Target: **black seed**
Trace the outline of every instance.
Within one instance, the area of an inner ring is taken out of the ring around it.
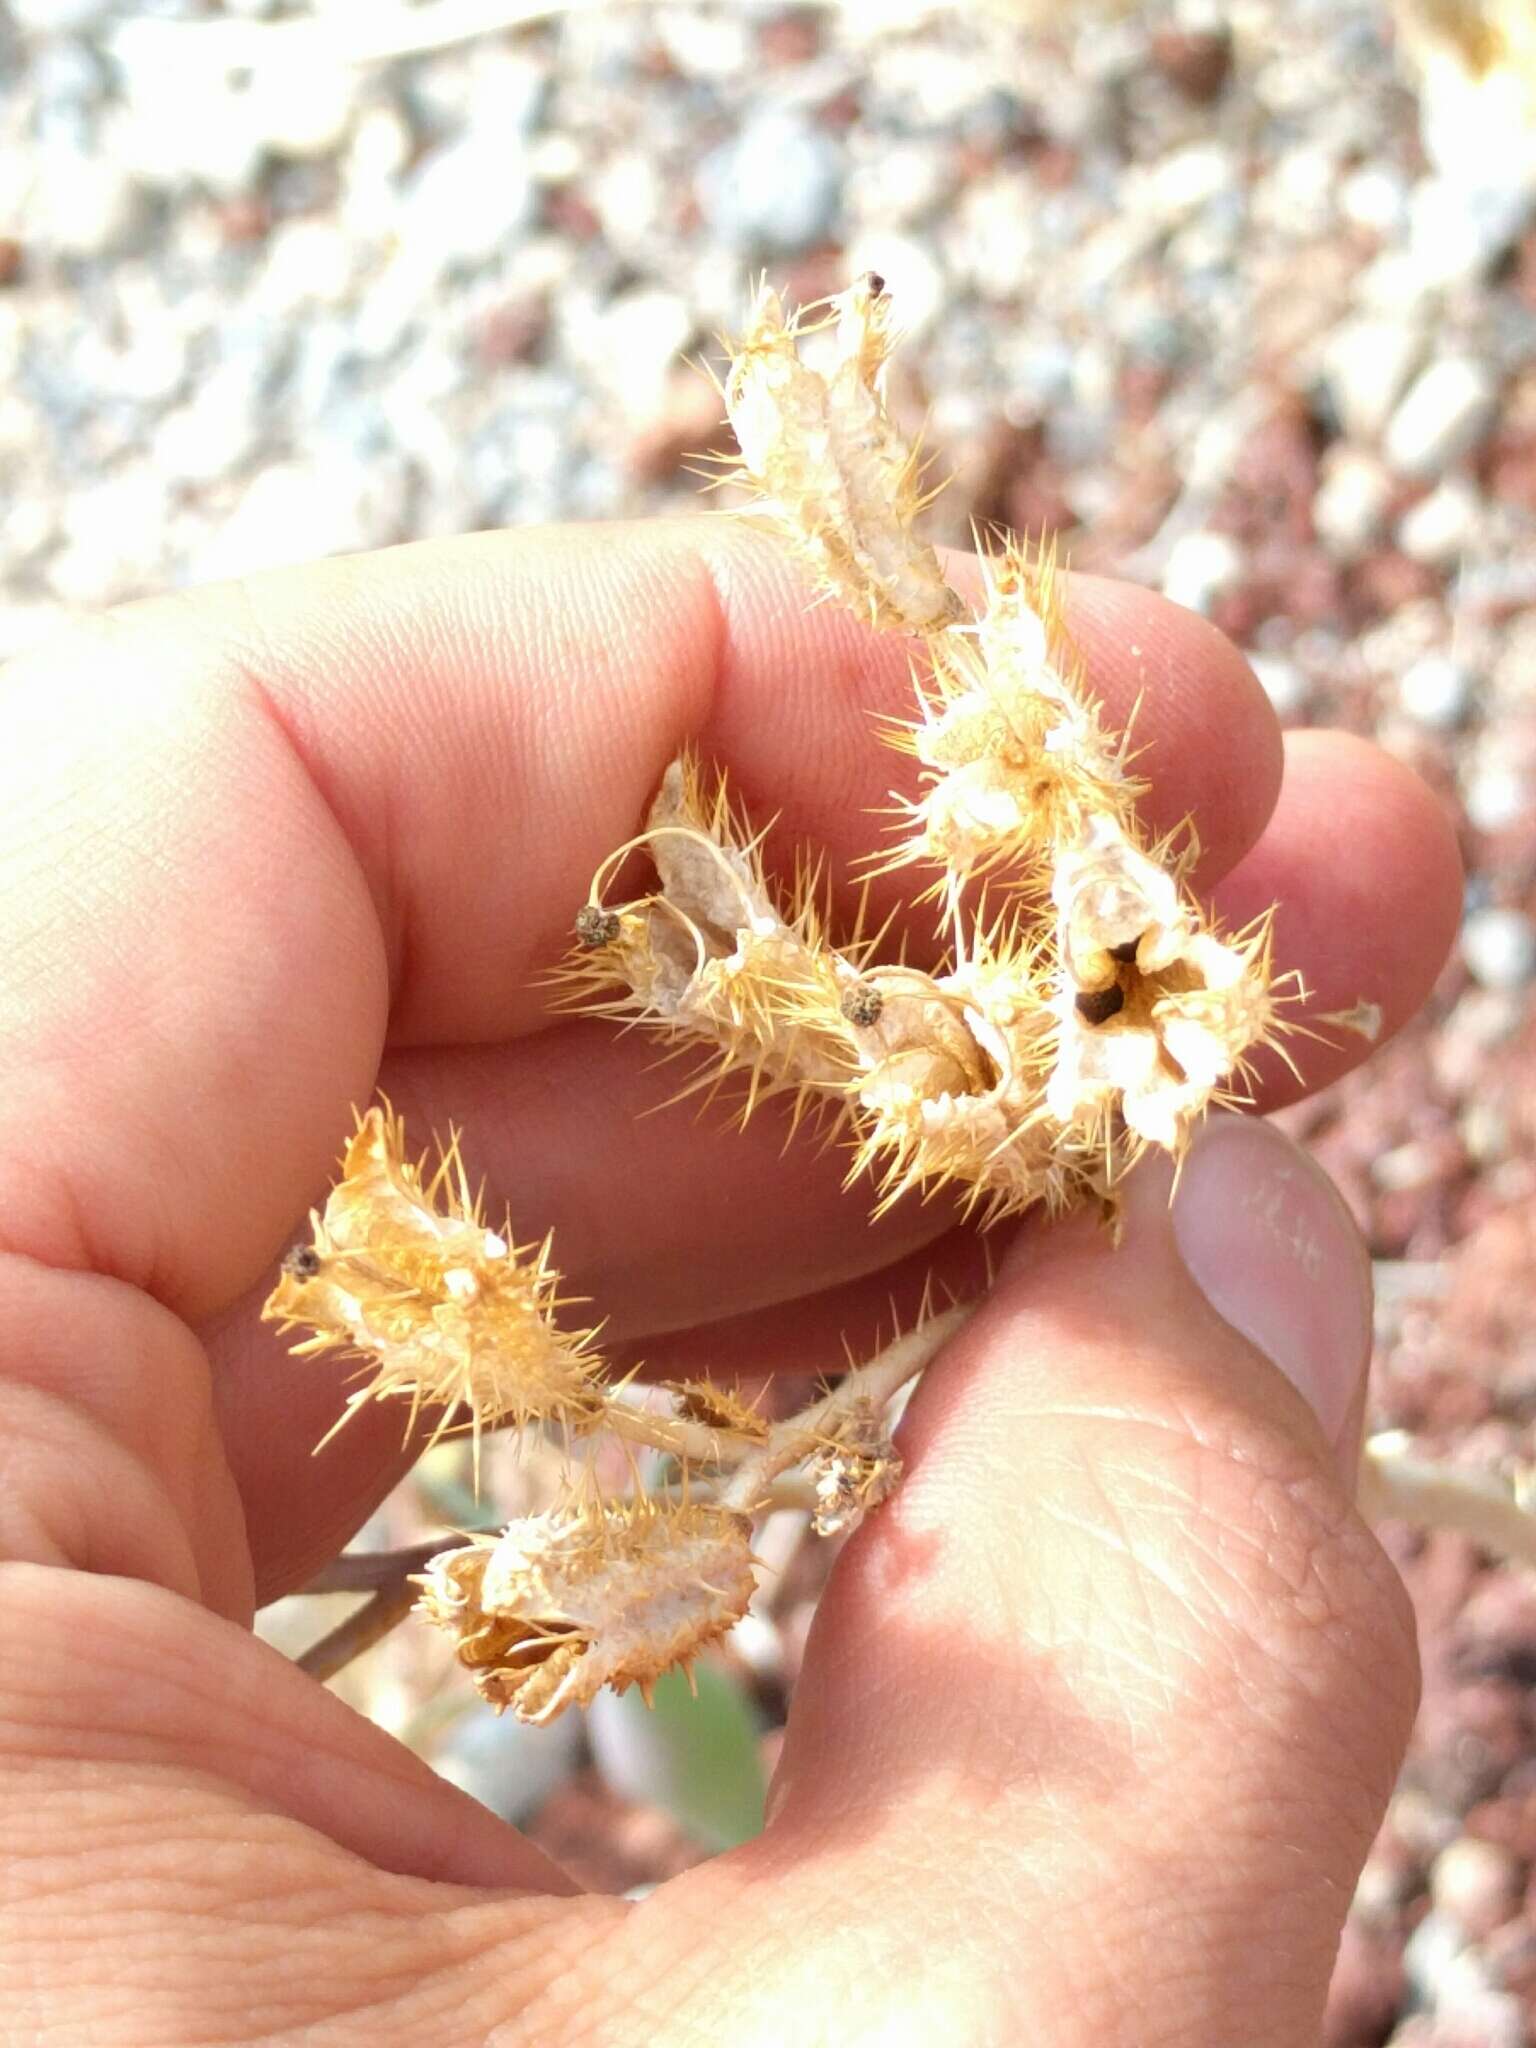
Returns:
[[[876,298],[884,296],[887,288],[884,276],[876,271],[872,270],[867,273],[866,283],[869,293]]]
[[[590,950],[597,950],[612,944],[619,936],[621,921],[618,914],[599,905],[587,904],[578,912],[574,922],[575,935],[580,945]]]
[[[282,1270],[291,1277],[303,1281],[314,1278],[320,1271],[321,1261],[314,1249],[307,1245],[299,1245],[292,1248],[282,1260]]]
[[[1139,939],[1134,939],[1109,949],[1110,958],[1121,964],[1135,964],[1139,946]]]
[[[1113,985],[1101,991],[1083,991],[1077,996],[1075,1006],[1079,1014],[1091,1025],[1099,1025],[1111,1019],[1123,1009],[1125,1000],[1123,992],[1118,985]]]
[[[849,1022],[858,1027],[870,1027],[877,1023],[883,1011],[884,999],[879,989],[867,982],[858,982],[849,987],[842,995],[840,1003],[841,1014]]]

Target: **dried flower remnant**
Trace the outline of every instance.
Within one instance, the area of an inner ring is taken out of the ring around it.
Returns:
[[[617,918],[614,943],[580,950],[569,971],[581,1003],[715,1049],[706,1083],[749,1069],[747,1108],[778,1090],[834,1100],[855,1144],[854,1171],[877,1170],[882,1204],[948,1183],[989,1215],[1111,1201],[1122,1172],[1148,1143],[1179,1153],[1208,1104],[1240,1095],[1247,1057],[1284,1027],[1264,926],[1232,940],[1215,931],[1184,883],[1192,847],[1148,844],[1135,810],[1143,791],[1125,738],[1109,730],[1065,630],[1054,554],[1010,547],[985,562],[975,616],[942,581],[937,556],[916,538],[915,460],[885,412],[879,390],[893,335],[881,281],[867,277],[823,308],[792,320],[765,289],[723,386],[745,473],[820,587],[878,625],[919,639],[915,716],[885,734],[920,763],[920,796],[898,798],[899,844],[872,863],[877,873],[926,865],[950,959],[933,972],[881,961],[877,943],[838,947],[826,916],[777,904],[755,835],[720,795],[706,805],[696,765],[673,764],[639,840],[654,862],[658,886],[639,902],[604,908],[601,898],[620,857],[603,864],[584,918]],[[834,331],[835,365],[825,377],[800,360],[802,339]],[[670,842],[684,821],[694,829],[687,863]],[[1004,914],[987,907],[987,882],[1006,889]]]
[[[648,1697],[654,1680],[720,1639],[745,1612],[755,1584],[747,1518],[722,1508],[697,1503],[657,1504],[642,1497],[608,1507],[587,1500],[548,1515],[515,1520],[501,1536],[440,1553],[421,1576],[420,1612],[453,1635],[457,1655],[487,1702],[528,1722],[550,1721],[567,1706],[587,1704],[605,1684],[620,1692],[634,1683]]]
[[[438,1431],[467,1422],[476,1433],[486,1424],[543,1420],[587,1428],[603,1411],[592,1331],[563,1331],[554,1319],[563,1302],[548,1243],[515,1247],[507,1230],[488,1229],[466,1177],[455,1137],[430,1175],[405,1156],[403,1125],[386,1107],[365,1112],[343,1158],[341,1178],[312,1222],[312,1242],[288,1253],[263,1318],[313,1332],[294,1349],[303,1356],[341,1350],[372,1363],[373,1377],[350,1396],[342,1419],[371,1399],[408,1399],[413,1420],[423,1406],[443,1410]]]
[[[870,274],[829,304],[821,320],[787,317],[776,293],[764,288],[724,383],[724,403],[741,452],[734,471],[759,493],[758,511],[774,521],[813,564],[822,587],[881,627],[919,633],[934,631],[962,616],[961,602],[944,580],[936,552],[913,536],[913,522],[924,503],[918,453],[903,440],[885,409],[883,375],[893,344],[889,299],[879,278]],[[802,360],[802,339],[830,328],[835,332],[835,360],[825,376]]]
[[[903,1469],[878,1406],[864,1398],[855,1402],[840,1422],[836,1434],[829,1437],[807,1464],[816,1499],[812,1525],[823,1537],[857,1530],[867,1513],[884,1502],[898,1486]]]
[[[641,1018],[670,1042],[710,1045],[716,1058],[697,1085],[712,1085],[739,1071],[749,1077],[749,1100],[786,1089],[841,1097],[858,1071],[858,1046],[842,1006],[844,993],[859,982],[857,940],[840,954],[827,944],[813,873],[804,872],[790,902],[781,910],[762,869],[761,842],[735,815],[722,783],[709,790],[696,762],[686,756],[669,767],[641,834],[607,861],[594,881],[594,895],[629,853],[642,849],[656,867],[657,890],[616,910],[592,902],[579,915],[585,930],[612,934],[598,947],[582,938],[563,975],[568,1006],[621,1018]]]

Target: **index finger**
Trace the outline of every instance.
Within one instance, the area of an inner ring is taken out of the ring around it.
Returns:
[[[5,683],[12,748],[0,772],[9,979],[0,1003],[0,1208],[9,1249],[126,1278],[189,1317],[228,1301],[266,1263],[323,1176],[348,1107],[371,1093],[383,1045],[502,1040],[543,1022],[545,998],[531,983],[558,955],[595,863],[633,832],[666,762],[689,737],[729,772],[746,804],[841,858],[871,847],[875,806],[905,765],[874,741],[873,717],[907,701],[907,648],[825,608],[809,611],[802,581],[774,544],[738,525],[694,519],[633,528],[476,537],[321,565],[140,607],[13,667]],[[1158,599],[1080,584],[1072,626],[1112,722],[1146,694],[1137,731],[1160,825],[1194,811],[1214,871],[1225,869],[1257,838],[1274,800],[1280,758],[1273,718],[1245,663],[1218,634]]]

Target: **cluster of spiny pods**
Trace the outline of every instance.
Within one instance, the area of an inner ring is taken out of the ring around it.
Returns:
[[[1109,732],[1063,629],[1052,558],[1011,547],[983,560],[980,602],[967,607],[914,527],[924,501],[918,457],[888,415],[881,386],[892,343],[889,299],[872,276],[809,315],[791,319],[765,289],[723,384],[741,480],[823,593],[911,643],[914,715],[886,735],[918,762],[918,795],[900,799],[899,834],[872,863],[914,872],[910,908],[930,906],[945,953],[931,971],[885,953],[881,935],[836,932],[812,863],[781,891],[718,775],[690,756],[668,767],[641,831],[603,864],[576,922],[562,1000],[700,1048],[705,1086],[740,1076],[745,1112],[772,1095],[829,1110],[851,1141],[850,1177],[873,1175],[878,1206],[946,1184],[986,1217],[1093,1204],[1111,1215],[1123,1173],[1148,1146],[1179,1154],[1211,1102],[1243,1095],[1246,1058],[1282,1028],[1266,920],[1236,936],[1219,932],[1186,886],[1191,837],[1151,842],[1138,821],[1139,782],[1126,737]],[[365,1114],[310,1241],[291,1254],[265,1313],[311,1332],[301,1349],[359,1354],[369,1374],[348,1404],[391,1396],[438,1413],[440,1427],[553,1429],[571,1449],[569,1490],[550,1511],[444,1551],[424,1571],[420,1610],[447,1629],[485,1698],[534,1720],[687,1662],[740,1618],[752,1593],[751,1516],[773,1500],[802,1498],[824,1532],[850,1528],[900,1476],[882,1414],[889,1395],[927,1359],[947,1318],[937,1317],[798,1416],[770,1428],[728,1389],[703,1382],[666,1389],[663,1407],[607,1373],[591,1329],[565,1329],[549,1240],[523,1248],[485,1222],[452,1144],[432,1175],[406,1156],[398,1121],[378,1107]],[[598,1494],[581,1448],[602,1431],[673,1456],[680,1480],[616,1500]],[[627,901],[608,892],[645,855],[650,886]]]

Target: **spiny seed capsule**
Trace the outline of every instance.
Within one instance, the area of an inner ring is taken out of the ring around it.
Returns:
[[[321,1266],[319,1255],[309,1245],[298,1245],[289,1250],[282,1260],[282,1270],[296,1280],[304,1281],[317,1277]]]
[[[846,1020],[857,1027],[868,1028],[877,1023],[883,1011],[884,999],[878,988],[870,983],[861,981],[850,986],[843,994],[840,1001],[840,1012]]]
[[[1123,992],[1118,985],[1113,985],[1101,991],[1084,991],[1077,994],[1075,1006],[1079,1014],[1089,1025],[1099,1025],[1114,1017],[1123,1009],[1125,1000]]]
[[[575,937],[582,946],[590,950],[597,950],[613,944],[620,934],[621,920],[619,914],[596,904],[587,904],[578,912],[574,922]]]

